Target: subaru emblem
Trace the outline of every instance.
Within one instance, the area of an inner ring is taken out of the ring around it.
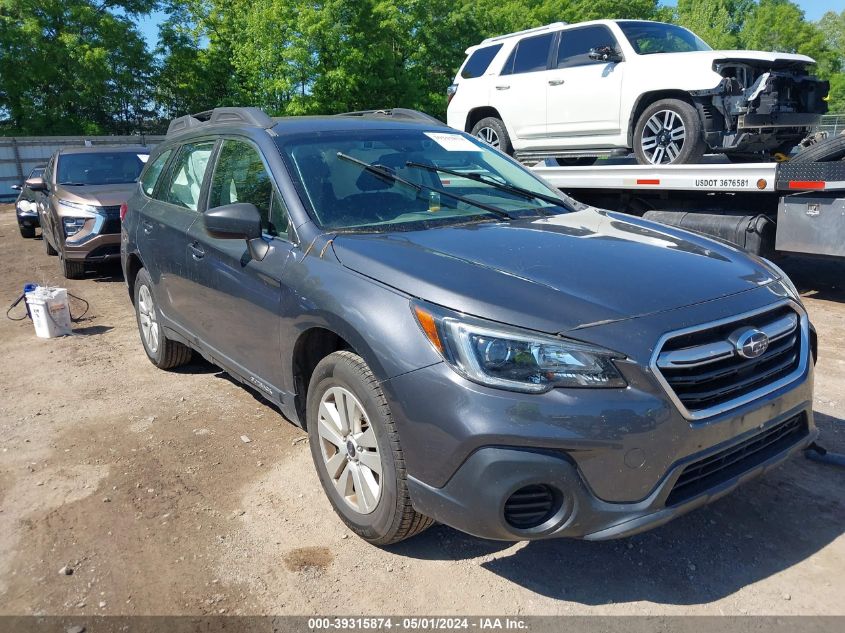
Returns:
[[[736,351],[742,357],[749,359],[757,358],[767,350],[769,345],[769,338],[765,333],[756,329],[750,328],[737,333],[734,337]]]

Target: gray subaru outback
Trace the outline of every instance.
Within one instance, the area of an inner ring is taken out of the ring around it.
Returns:
[[[313,460],[325,492],[340,518],[365,540],[385,546],[419,533],[436,520],[480,537],[511,540],[569,537],[608,539],[640,532],[714,500],[808,445],[815,437],[812,406],[815,335],[795,288],[777,266],[732,247],[685,231],[576,203],[497,150],[424,115],[401,109],[336,116],[275,119],[250,108],[223,108],[175,120],[148,162],[128,206],[121,232],[122,263],[146,355],[163,370],[187,363],[196,352],[259,392],[308,433]]]

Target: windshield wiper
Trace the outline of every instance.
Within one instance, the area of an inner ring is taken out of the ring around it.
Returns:
[[[562,207],[567,208],[563,199],[532,192],[532,191],[518,186],[499,182],[482,174],[471,172],[464,173],[449,169],[427,164],[411,161],[407,161],[406,166],[419,168],[434,172],[444,173],[458,177],[464,177],[522,197],[526,199],[532,199],[541,200]]]
[[[365,162],[338,151],[337,157],[361,166],[366,171],[388,182],[397,182],[413,189],[418,192],[424,190],[438,193],[472,206],[482,209],[502,219],[512,220],[515,218],[501,209],[494,206],[472,200],[463,196],[445,190],[414,182],[405,179],[397,175],[384,166]]]
[[[62,182],[58,183],[61,186],[86,186],[87,183],[77,182]]]

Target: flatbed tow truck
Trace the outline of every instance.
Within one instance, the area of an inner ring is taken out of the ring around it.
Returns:
[[[594,166],[566,167],[539,163],[531,167],[536,174],[582,203],[612,209],[699,232],[726,240],[764,257],[790,253],[845,258],[845,161],[805,162],[730,163],[722,156],[707,156],[704,164],[664,165],[639,165],[624,157],[601,160]]]

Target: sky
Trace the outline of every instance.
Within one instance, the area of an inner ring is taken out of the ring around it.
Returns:
[[[845,8],[845,0],[794,0],[805,12],[807,19],[814,21],[819,20],[826,11],[834,11],[840,14]],[[158,25],[166,16],[161,12],[154,12],[140,21],[138,25],[151,48],[155,47],[157,43]],[[673,0],[664,0],[662,4],[669,5],[673,5],[677,2]]]

